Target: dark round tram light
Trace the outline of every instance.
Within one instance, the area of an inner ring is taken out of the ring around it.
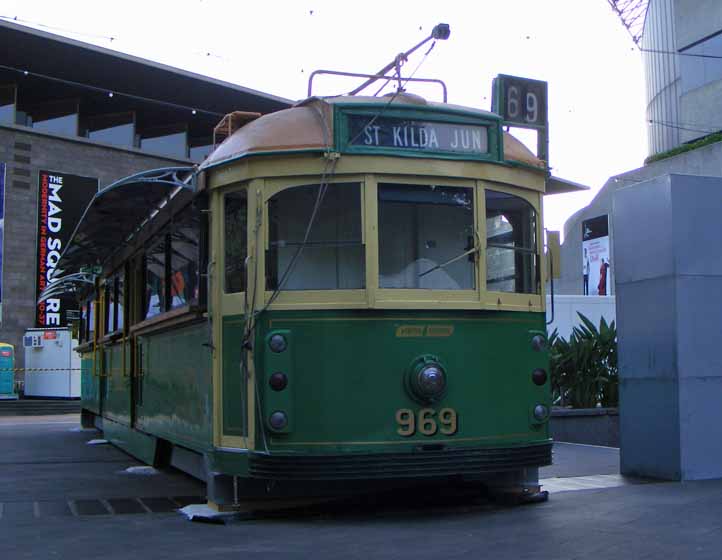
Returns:
[[[285,428],[288,424],[288,418],[285,412],[281,411],[275,411],[270,415],[269,419],[269,423],[272,429],[277,430],[281,430]]]
[[[269,342],[269,347],[273,352],[280,353],[286,350],[287,346],[286,338],[279,334],[274,334],[276,335],[271,336]]]
[[[532,379],[535,384],[540,386],[545,384],[547,380],[547,372],[543,369],[537,368],[532,371]]]
[[[275,372],[270,376],[269,381],[269,386],[275,391],[280,391],[286,388],[288,383],[288,378],[284,373],[280,372]]]

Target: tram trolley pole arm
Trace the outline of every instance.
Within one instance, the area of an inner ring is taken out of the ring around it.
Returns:
[[[395,67],[400,75],[400,65],[401,61],[406,61],[411,54],[431,40],[447,40],[450,35],[450,25],[439,22],[433,29],[430,35],[426,38],[408,50],[398,55],[388,64],[381,69],[374,75],[369,76],[368,79],[359,86],[349,92],[349,95],[355,95],[376,81],[385,77],[387,73]]]

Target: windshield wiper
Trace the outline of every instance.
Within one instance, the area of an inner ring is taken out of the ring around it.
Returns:
[[[473,247],[447,261],[417,275],[419,278],[427,275],[437,270],[442,269],[451,264],[467,256],[481,251],[481,245],[479,237],[478,232],[474,231],[477,242],[477,244]]]

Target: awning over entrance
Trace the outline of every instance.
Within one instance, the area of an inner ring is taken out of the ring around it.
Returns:
[[[146,171],[124,178],[100,190],[94,197],[84,213],[58,263],[57,270],[67,272],[77,272],[83,267],[100,265],[130,241],[174,196],[183,191],[196,191],[195,168],[191,166],[162,168]],[[55,281],[49,288],[56,285]]]

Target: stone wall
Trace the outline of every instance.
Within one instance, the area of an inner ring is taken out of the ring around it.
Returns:
[[[27,328],[34,327],[36,282],[36,243],[39,170],[47,170],[97,178],[101,187],[134,173],[153,168],[191,164],[190,160],[178,160],[155,156],[133,149],[124,149],[83,139],[38,132],[26,127],[16,126],[0,126],[0,162],[6,163],[4,237],[2,280],[2,322],[0,326],[0,341],[12,344],[16,347],[16,368],[24,367],[22,336]]]

